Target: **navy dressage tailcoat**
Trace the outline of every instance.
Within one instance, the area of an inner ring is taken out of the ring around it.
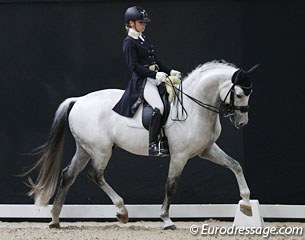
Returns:
[[[147,38],[142,35],[143,39],[139,38],[135,39],[127,35],[123,42],[123,53],[128,66],[132,71],[132,76],[124,93],[118,103],[114,106],[113,110],[121,115],[128,117],[132,117],[135,113],[140,104],[143,102],[143,93],[147,77],[152,78],[156,78],[156,71],[149,70],[148,66],[153,64],[157,64],[159,68],[159,71],[166,72],[169,76],[170,69],[161,63],[156,57],[154,48]]]

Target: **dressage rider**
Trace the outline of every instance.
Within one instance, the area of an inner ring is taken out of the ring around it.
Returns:
[[[153,107],[153,114],[149,129],[149,155],[169,154],[169,150],[164,147],[160,146],[158,137],[160,129],[162,115],[164,111],[164,107],[157,88],[160,83],[165,82],[168,75],[175,76],[181,79],[181,72],[169,68],[160,62],[156,56],[154,48],[150,41],[142,34],[145,30],[147,23],[151,21],[146,11],[142,7],[134,6],[127,9],[125,13],[125,20],[127,35],[123,42],[123,53],[128,66],[132,71],[132,76],[126,89],[122,97],[113,109],[116,112],[127,117],[133,117],[138,107],[143,102],[143,98]]]

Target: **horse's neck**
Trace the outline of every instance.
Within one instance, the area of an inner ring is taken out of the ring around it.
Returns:
[[[233,73],[235,69],[229,68],[216,68],[214,69],[207,70],[201,73],[197,74],[190,75],[190,78],[185,81],[184,87],[184,91],[195,98],[205,103],[215,106],[219,106],[220,102],[220,98],[219,96],[221,86],[228,84],[232,84],[230,80]]]

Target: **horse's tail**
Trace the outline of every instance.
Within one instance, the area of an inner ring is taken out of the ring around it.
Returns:
[[[34,183],[30,177],[29,180],[29,184],[28,184],[31,189],[28,195],[30,196],[34,196],[35,204],[40,205],[47,205],[49,201],[53,196],[57,186],[58,176],[60,171],[63,148],[64,145],[65,127],[67,123],[69,113],[74,104],[77,100],[77,98],[68,98],[62,103],[61,103],[56,112],[55,117],[52,124],[49,136],[45,144],[38,148],[42,155],[36,163],[26,174],[28,174],[37,168],[39,172],[35,182]]]

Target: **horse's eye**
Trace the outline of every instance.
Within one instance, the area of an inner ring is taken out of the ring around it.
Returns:
[[[238,98],[242,98],[242,95],[238,94],[235,96]]]

